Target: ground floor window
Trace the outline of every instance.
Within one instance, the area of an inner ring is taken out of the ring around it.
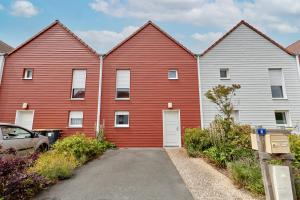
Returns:
[[[119,111],[115,112],[115,127],[129,127],[129,112],[125,111]]]
[[[83,112],[81,111],[70,111],[69,116],[69,127],[79,128],[83,127]]]
[[[286,111],[275,111],[275,115],[276,125],[281,126],[287,126],[289,124],[288,117],[288,112]]]

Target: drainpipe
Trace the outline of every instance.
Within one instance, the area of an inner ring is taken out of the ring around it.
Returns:
[[[100,123],[101,107],[101,102],[102,86],[102,76],[103,60],[103,55],[100,55],[100,63],[99,76],[99,80],[98,95],[97,110],[97,114],[96,131],[96,135],[99,132],[100,128]]]
[[[4,68],[5,60],[5,54],[1,54],[0,52],[0,84],[1,86],[2,77]]]
[[[300,79],[300,69],[299,58],[299,54],[296,54],[296,64],[299,76]]]
[[[200,55],[196,55],[197,59],[197,63],[198,77],[198,81],[199,97],[200,113],[200,122],[201,128],[205,128],[203,126],[203,114],[202,95],[201,84],[200,73]]]

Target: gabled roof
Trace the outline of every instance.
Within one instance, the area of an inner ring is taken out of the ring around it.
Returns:
[[[300,40],[297,41],[288,46],[286,49],[291,52],[297,55],[299,55],[300,53]]]
[[[0,40],[0,55],[1,53],[4,54],[11,52],[14,48],[4,42]]]
[[[35,35],[28,40],[26,41],[9,53],[9,55],[10,55],[22,48],[35,39],[45,32],[50,29],[56,25],[58,25],[60,26],[68,32],[77,40],[83,45],[87,48],[93,53],[98,56],[100,55],[94,50],[94,49],[89,46],[82,40],[69,29],[58,20],[56,20],[48,26],[43,29]]]
[[[176,44],[183,49],[189,54],[193,56],[194,56],[194,52],[193,54],[190,50],[180,43],[166,32],[164,31],[158,26],[150,20],[142,26],[137,30],[129,36],[114,47],[109,51],[105,54],[108,55],[110,54],[124,44],[139,33],[148,26],[151,25],[168,38]]]
[[[293,55],[293,53],[292,53],[278,43],[273,40],[269,37],[254,27],[250,25],[250,24],[243,20],[241,20],[238,24],[231,29],[219,39],[212,45],[203,52],[200,56],[203,56],[216,46],[221,42],[229,35],[240,26],[243,25],[244,25],[251,29],[255,32],[260,35],[267,40],[285,52],[290,55]]]

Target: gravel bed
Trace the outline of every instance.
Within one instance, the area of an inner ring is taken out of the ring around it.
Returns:
[[[232,181],[226,176],[217,170],[200,158],[191,158],[187,156],[185,149],[181,148],[177,148],[175,149],[166,149],[169,156],[176,167],[188,188],[192,194],[195,200],[224,200],[222,199],[231,200],[255,200],[261,198],[255,198],[251,196],[248,192],[240,189],[233,185]]]

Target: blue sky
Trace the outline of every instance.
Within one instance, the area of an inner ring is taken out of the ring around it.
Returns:
[[[0,39],[9,44],[15,47],[31,37],[56,19],[58,19],[85,41],[100,53],[104,53],[150,19],[195,53],[200,53],[210,45],[233,26],[243,19],[253,25],[284,46],[292,43],[300,38],[300,29],[298,20],[300,16],[300,1],[288,0],[177,0],[63,0],[0,0]]]

